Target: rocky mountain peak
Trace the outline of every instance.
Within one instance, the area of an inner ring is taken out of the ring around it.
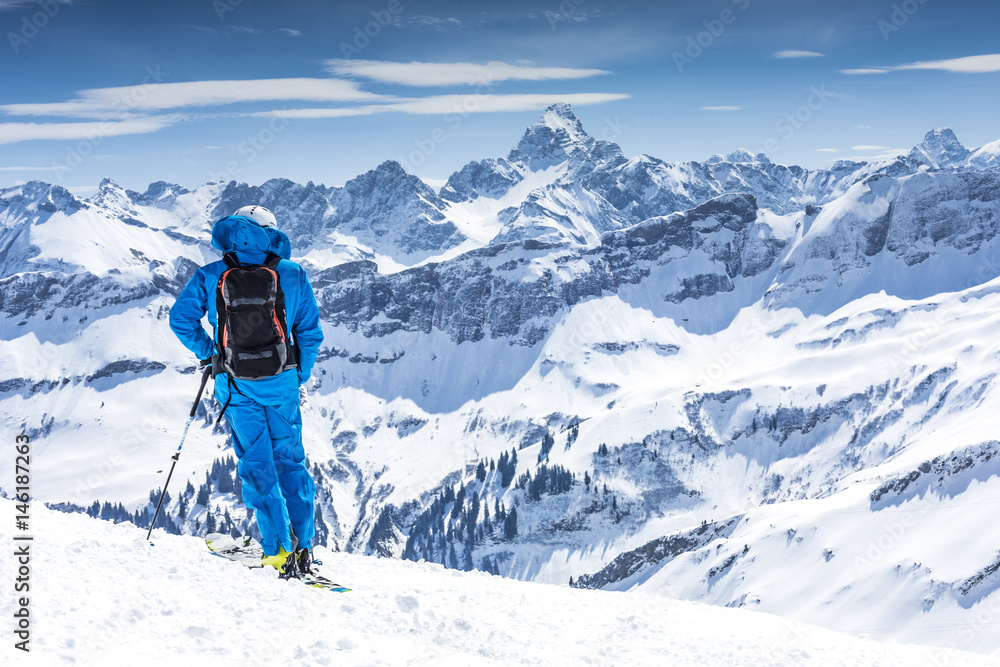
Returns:
[[[404,192],[424,194],[436,199],[436,194],[421,180],[416,176],[407,173],[400,163],[393,160],[389,160],[382,163],[376,168],[358,176],[345,184],[344,189],[354,195],[367,194],[378,199],[395,196]]]
[[[726,155],[716,153],[705,161],[709,164],[717,164],[725,162],[736,164],[749,163],[770,164],[769,158],[763,153],[754,154],[750,151],[744,148],[740,148]]]
[[[519,161],[533,169],[543,169],[554,164],[561,163],[575,156],[589,152],[597,143],[595,139],[586,133],[581,122],[573,112],[569,104],[557,103],[548,107],[538,121],[528,127],[518,144],[508,155],[507,159],[511,161]]]
[[[910,157],[935,168],[939,168],[956,166],[966,160],[971,153],[959,140],[953,131],[949,128],[935,128],[927,133],[922,142],[912,149]]]
[[[100,182],[97,192],[86,201],[96,206],[119,212],[124,211],[130,214],[134,213],[134,202],[126,190],[112,179],[106,177]]]

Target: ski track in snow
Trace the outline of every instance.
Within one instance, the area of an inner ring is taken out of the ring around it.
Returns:
[[[355,589],[345,595],[316,590],[278,579],[274,571],[252,570],[209,554],[200,538],[156,534],[150,547],[139,529],[32,506],[31,654],[14,650],[8,629],[2,657],[4,665],[281,665],[754,665],[972,666],[1000,664],[985,656],[898,644],[881,644],[757,612],[714,607],[644,595],[581,590],[508,580],[486,574],[451,571],[435,565],[319,551],[326,572]],[[12,545],[14,502],[5,500],[0,536]],[[3,600],[3,617],[12,618],[12,595]],[[9,557],[4,559],[7,582],[14,579]]]

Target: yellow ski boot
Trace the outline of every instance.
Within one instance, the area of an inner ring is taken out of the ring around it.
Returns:
[[[282,578],[297,577],[295,556],[294,552],[290,553],[279,547],[279,553],[271,556],[264,555],[261,559],[261,567],[270,566],[277,569]]]

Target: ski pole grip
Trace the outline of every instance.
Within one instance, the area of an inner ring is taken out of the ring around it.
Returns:
[[[204,390],[208,380],[212,372],[211,366],[209,366],[204,369],[200,386],[189,416],[194,417],[201,399]]]

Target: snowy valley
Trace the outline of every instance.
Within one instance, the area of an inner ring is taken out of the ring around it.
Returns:
[[[326,337],[317,367],[302,396],[307,452],[317,485],[321,540],[347,574],[377,578],[371,554],[551,585],[543,595],[594,611],[586,591],[558,590],[555,586],[628,593],[667,617],[731,612],[673,605],[679,600],[750,609],[858,636],[991,654],[1000,649],[1000,534],[993,527],[1000,487],[1000,141],[970,151],[947,129],[933,130],[907,155],[882,163],[839,162],[824,171],[781,165],[743,150],[686,164],[624,155],[616,144],[590,137],[568,105],[554,105],[505,156],[466,164],[437,192],[390,161],[338,188],[273,179],[259,186],[216,182],[191,190],[160,182],[139,194],[106,180],[89,200],[38,180],[0,191],[0,427],[7,442],[22,432],[32,438],[34,498],[52,508],[127,524],[92,528],[105,540],[124,542],[147,526],[198,382],[195,362],[170,332],[165,316],[196,266],[215,259],[208,233],[213,221],[252,201],[273,209],[316,289]],[[161,527],[167,533],[252,532],[218,407],[203,399],[173,480]],[[83,532],[87,517],[45,512],[45,522]],[[398,604],[400,623],[418,624],[416,608],[384,589],[387,605]],[[447,576],[428,564],[385,563],[389,576],[403,578],[408,567]],[[12,460],[1,460],[0,489],[11,497]],[[163,538],[177,556],[195,539]],[[824,646],[828,636],[810,628],[807,640]],[[615,595],[614,603],[624,617],[630,598]],[[897,664],[848,657],[843,664]]]

